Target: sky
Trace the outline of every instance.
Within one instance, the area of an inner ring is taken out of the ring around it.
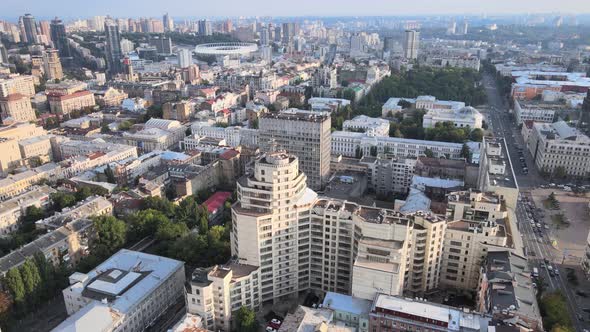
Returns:
[[[116,17],[159,17],[165,12],[169,12],[171,16],[182,17],[295,16],[374,16],[453,14],[509,14],[532,13],[590,13],[590,0],[421,0],[213,0],[51,0],[0,0],[0,16],[6,18],[17,17],[27,12],[41,18],[57,16],[66,18],[87,17],[97,15],[110,15]]]

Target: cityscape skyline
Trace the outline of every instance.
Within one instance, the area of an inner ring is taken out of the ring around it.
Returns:
[[[76,1],[68,0],[60,1],[59,4],[35,1],[35,6],[31,7],[31,3],[9,0],[3,3],[3,12],[0,17],[14,19],[28,12],[39,17],[50,17],[57,16],[69,18],[98,15],[125,16],[158,16],[165,12],[178,17],[261,17],[265,16],[286,17],[317,16],[335,17],[340,16],[356,17],[361,16],[463,15],[548,14],[552,13],[571,14],[585,14],[590,13],[590,9],[583,2],[572,0],[567,0],[560,2],[559,11],[555,10],[554,3],[545,0],[535,2],[533,7],[531,1],[513,2],[505,0],[497,1],[492,4],[480,1],[455,0],[444,2],[429,0],[418,0],[410,3],[397,1],[371,0],[360,5],[356,2],[351,0],[344,0],[339,2],[339,6],[321,5],[310,0],[302,0],[296,8],[273,8],[269,2],[264,0],[256,0],[251,2],[247,8],[242,8],[236,0],[223,0],[214,4],[193,4],[189,1],[183,0],[163,3],[153,0],[143,1],[141,6],[137,6],[130,2],[123,4],[112,0],[108,0],[98,3],[88,3],[83,8],[79,8],[74,15],[63,13],[69,8],[76,5]],[[194,14],[188,15],[187,8],[194,8]]]

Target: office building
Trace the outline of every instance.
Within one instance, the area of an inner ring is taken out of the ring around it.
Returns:
[[[36,21],[34,17],[30,14],[25,14],[21,19],[24,31],[24,41],[29,44],[34,44],[38,42],[38,34]]]
[[[159,35],[161,36],[154,37],[150,37],[149,40],[149,45],[155,47],[158,54],[163,54],[168,55],[173,53],[172,50],[172,42],[170,37],[166,37],[163,35]]]
[[[560,176],[567,176],[585,178],[590,172],[590,138],[577,129],[569,126],[565,121],[559,121],[554,123],[534,123],[532,130],[528,138],[527,146],[533,158],[535,165],[539,171],[554,174],[560,173]]]
[[[69,43],[66,32],[65,26],[61,19],[56,18],[50,22],[50,29],[51,39],[55,48],[59,51],[59,56],[62,58],[67,58],[72,57],[72,55]]]
[[[479,313],[466,311],[458,308],[450,307],[434,303],[421,299],[412,299],[382,294],[378,294],[374,299],[369,316],[369,331],[378,332],[401,331],[435,331],[439,332],[448,331],[474,332],[489,331],[488,327],[491,322],[491,318],[485,315]]]
[[[212,35],[212,33],[211,22],[207,20],[199,20],[198,23],[198,32],[200,35],[204,35],[207,36]]]
[[[168,13],[165,13],[163,16],[163,22],[164,30],[165,32],[169,32],[174,30],[174,22],[172,18],[170,17]]]
[[[44,71],[47,79],[51,81],[60,80],[64,77],[61,63],[58,50],[54,49],[48,49],[44,55]]]
[[[185,277],[184,272],[184,263],[176,260],[129,250],[122,249],[91,271],[87,273],[76,272],[69,277],[70,285],[63,290],[65,306],[69,317],[52,331],[90,330],[111,331],[142,331],[152,324],[170,307],[175,304],[178,298],[184,294]]]
[[[191,50],[187,49],[181,49],[178,53],[178,59],[180,68],[187,68],[191,65],[193,64],[192,58],[192,54]]]
[[[275,114],[266,113],[259,120],[259,142],[262,151],[270,151],[270,145],[274,142],[280,148],[298,157],[301,171],[306,174],[310,188],[317,190],[322,190],[329,180],[331,147],[331,122],[329,114],[291,109]]]
[[[417,59],[419,46],[420,32],[415,30],[406,30],[404,36],[404,41],[403,46],[404,56],[406,59],[413,60]]]
[[[18,93],[12,94],[5,97],[0,97],[0,105],[1,117],[4,124],[8,124],[10,122],[24,122],[33,121],[37,119],[36,114],[32,107],[31,103],[30,98]]]
[[[105,49],[107,64],[107,69],[108,73],[111,77],[122,72],[122,66],[121,62],[122,56],[120,41],[119,26],[112,20],[107,20],[104,24],[104,29],[106,33],[106,45]]]
[[[530,120],[535,122],[552,123],[556,115],[556,112],[560,110],[567,110],[563,102],[530,101],[514,99],[514,113],[516,118],[517,124],[521,124],[526,121]]]
[[[488,251],[481,268],[481,276],[477,293],[477,311],[493,316],[494,320],[510,323],[526,330],[543,330],[542,318],[536,297],[536,290],[533,284],[532,272],[526,258],[516,254],[510,250]]]
[[[263,26],[265,27],[262,27],[259,33],[260,37],[260,45],[269,45],[270,41],[270,36],[269,29],[267,26]]]

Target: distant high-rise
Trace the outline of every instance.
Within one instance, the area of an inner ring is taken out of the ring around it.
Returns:
[[[201,20],[199,21],[198,22],[198,33],[201,35],[206,35],[204,36],[212,35],[211,22],[207,20]]]
[[[186,49],[182,49],[178,52],[179,66],[182,68],[188,68],[193,63],[192,60],[192,53],[190,50]]]
[[[63,72],[58,50],[54,49],[50,49],[45,52],[44,57],[44,61],[45,73],[47,76],[48,80],[59,80],[63,79]]]
[[[276,42],[280,42],[282,39],[282,31],[281,26],[276,26],[274,29],[274,41]]]
[[[69,43],[67,38],[65,26],[61,19],[56,18],[51,21],[50,28],[51,39],[55,48],[59,51],[59,55],[61,58],[72,57]]]
[[[22,18],[22,22],[24,30],[24,36],[28,44],[33,44],[37,42],[37,27],[35,19],[31,14],[25,14]]]
[[[384,40],[384,51],[386,52],[392,52],[395,44],[395,39],[392,37],[385,37]]]
[[[163,17],[163,22],[164,30],[168,32],[174,30],[173,24],[173,20],[170,18],[168,13],[165,13]]]
[[[462,35],[466,35],[468,32],[468,28],[469,24],[467,20],[464,20],[459,28],[458,34]]]
[[[106,34],[106,54],[107,70],[109,75],[112,76],[118,74],[122,72],[122,66],[121,61],[122,55],[120,43],[120,35],[118,26],[115,22],[111,20],[107,20],[104,25],[104,29]]]
[[[420,32],[416,30],[405,30],[405,37],[403,46],[404,52],[404,57],[407,59],[417,59],[418,53]]]
[[[289,110],[276,114],[268,114],[259,119],[259,139],[262,151],[271,151],[270,143],[275,142],[279,147],[298,157],[301,164],[301,169],[307,176],[309,186],[315,190],[323,190],[329,178],[330,168],[331,140],[331,119],[329,114],[319,114],[301,110]]]
[[[6,47],[2,44],[0,44],[0,63],[8,63],[8,55]]]
[[[287,23],[283,23],[282,26],[282,39],[283,43],[287,44],[291,42],[296,34],[296,27],[295,23],[291,22]]]
[[[156,47],[157,53],[162,54],[172,54],[172,42],[170,37],[166,37],[162,35],[161,36],[154,38],[150,37],[149,40],[149,44],[152,46]]]
[[[265,26],[260,29],[260,44],[263,45],[268,45],[270,36],[268,27]]]

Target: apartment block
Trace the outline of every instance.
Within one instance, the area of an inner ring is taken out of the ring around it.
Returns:
[[[507,146],[504,138],[483,137],[482,151],[480,155],[478,182],[478,189],[483,192],[492,192],[496,193],[509,209],[515,210],[516,208],[519,190],[514,173]]]
[[[32,107],[31,103],[30,98],[21,94],[17,93],[13,94],[0,98],[0,106],[1,116],[3,123],[24,122],[35,121],[37,117],[35,112]]]
[[[560,102],[532,101],[514,99],[514,113],[516,118],[517,124],[521,124],[526,121],[530,120],[535,122],[552,123],[556,115],[556,111],[561,110],[565,110],[564,104]]]
[[[12,94],[20,94],[30,98],[35,95],[34,80],[33,76],[28,75],[24,75],[14,74],[4,78],[0,78],[0,97],[7,97]]]
[[[575,128],[571,127],[564,121],[560,121],[553,123],[535,123],[528,138],[527,146],[533,157],[534,162],[537,169],[543,172],[552,173],[560,168],[567,176],[576,177],[587,177],[590,172],[590,138]]]
[[[21,159],[20,152],[17,140],[13,139],[4,138],[0,137],[0,151],[3,151],[0,155],[0,172],[6,172],[17,167],[21,165]]]
[[[95,106],[95,101],[94,94],[89,91],[86,90],[74,92],[66,95],[48,94],[48,100],[51,112],[55,114],[67,115],[74,111],[82,110],[86,108],[93,107]]]
[[[184,294],[185,277],[184,272],[184,263],[176,260],[130,250],[122,249],[91,271],[87,273],[76,272],[69,277],[70,285],[63,290],[65,306],[69,317],[52,331],[69,331],[77,329],[87,330],[139,332],[144,330],[153,323]]]
[[[5,236],[17,230],[21,219],[25,214],[27,208],[31,206],[35,206],[39,208],[45,208],[50,202],[49,195],[55,192],[55,190],[47,186],[41,186],[39,187],[34,187],[29,191],[18,196],[0,203],[0,236]]]
[[[393,193],[408,193],[414,173],[416,163],[416,159],[404,158],[389,158],[384,155],[378,155],[377,157],[363,156],[360,161],[361,164],[367,165],[369,187],[373,189],[377,195],[387,195]]]
[[[260,309],[260,269],[256,266],[231,262],[226,265],[215,266],[207,269],[197,268],[192,274],[187,286],[186,300],[188,313],[198,315],[203,318],[204,324],[209,330],[222,331],[231,331],[232,313],[243,306],[256,310]]]
[[[262,151],[270,151],[270,145],[275,144],[289,153],[295,155],[300,160],[300,170],[306,174],[310,188],[317,190],[323,189],[329,180],[330,170],[331,140],[331,122],[329,114],[292,109],[276,114],[266,113],[259,121],[259,143]]]

